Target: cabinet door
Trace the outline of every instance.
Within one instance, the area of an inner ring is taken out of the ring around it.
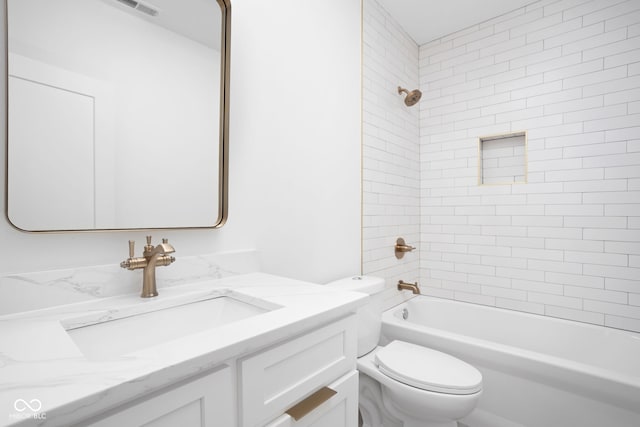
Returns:
[[[352,371],[328,386],[330,389],[335,390],[337,394],[318,406],[303,417],[296,421],[293,417],[286,413],[282,415],[264,427],[353,427],[358,425],[358,375],[357,371]]]
[[[152,396],[136,402],[122,409],[116,408],[114,413],[94,419],[81,425],[96,427],[144,426],[149,427],[227,427],[235,425],[235,407],[233,379],[231,369],[226,366],[214,372],[181,385],[156,392]]]

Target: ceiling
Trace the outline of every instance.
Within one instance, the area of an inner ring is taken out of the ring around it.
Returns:
[[[171,0],[100,0],[136,17],[184,36],[214,49],[220,50],[221,36],[220,28],[221,16],[220,7],[215,0],[183,0],[179,1]],[[157,15],[152,17],[130,6],[139,3],[157,11]]]
[[[377,0],[420,46],[425,43],[517,9],[527,4],[533,3],[538,0]],[[216,0],[183,0],[179,2],[174,0],[133,0],[160,11],[156,17],[150,17],[124,5],[121,0],[100,0],[140,18],[159,25],[214,48],[218,48],[220,41],[220,33],[212,28],[211,23],[219,20],[220,13]]]
[[[479,23],[517,9],[525,5],[536,2],[533,0],[378,0],[379,4],[384,7],[415,41],[420,45]]]

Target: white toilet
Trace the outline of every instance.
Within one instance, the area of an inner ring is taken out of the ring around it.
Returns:
[[[482,391],[482,375],[476,368],[450,355],[418,345],[401,341],[393,341],[385,346],[377,346],[382,325],[380,312],[370,303],[358,311],[358,369],[361,373],[360,400],[361,424],[364,420],[365,427],[382,427],[385,420],[406,427],[456,427],[457,421],[469,414],[475,407]],[[345,290],[367,293],[372,296],[384,290],[384,279],[367,276],[359,276],[331,282],[327,285]]]

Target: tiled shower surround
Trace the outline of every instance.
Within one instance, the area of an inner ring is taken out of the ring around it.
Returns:
[[[364,4],[363,25],[363,256],[363,273],[385,278],[389,289],[387,307],[400,302],[394,285],[398,280],[413,281],[419,280],[419,257],[417,252],[408,253],[400,260],[395,258],[393,247],[398,237],[404,237],[408,245],[417,246],[420,236],[420,206],[419,111],[417,107],[409,108],[403,104],[404,95],[398,95],[398,85],[413,91],[419,84],[418,59],[419,51],[418,46],[377,2],[366,0]]]
[[[419,47],[419,80],[424,95],[419,105],[420,217],[419,278],[425,294],[632,330],[640,332],[640,3],[636,0],[542,0],[507,14],[428,43]],[[527,133],[527,184],[478,185],[478,138],[522,131]],[[384,228],[387,217],[366,218],[370,203],[378,194],[365,184],[365,226]],[[365,160],[371,148],[367,143],[367,128],[386,126],[382,120],[378,125],[365,123]],[[373,0],[365,1],[365,11],[380,8]],[[365,20],[365,44],[372,33]],[[402,105],[388,105],[389,110],[406,108]],[[387,80],[395,77],[388,72],[382,72]],[[365,112],[369,103],[365,90]],[[365,237],[365,254],[370,251]]]

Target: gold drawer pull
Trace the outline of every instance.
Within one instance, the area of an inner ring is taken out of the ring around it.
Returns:
[[[285,412],[297,421],[305,416],[337,393],[336,391],[328,387],[324,387],[319,390],[286,411]]]

